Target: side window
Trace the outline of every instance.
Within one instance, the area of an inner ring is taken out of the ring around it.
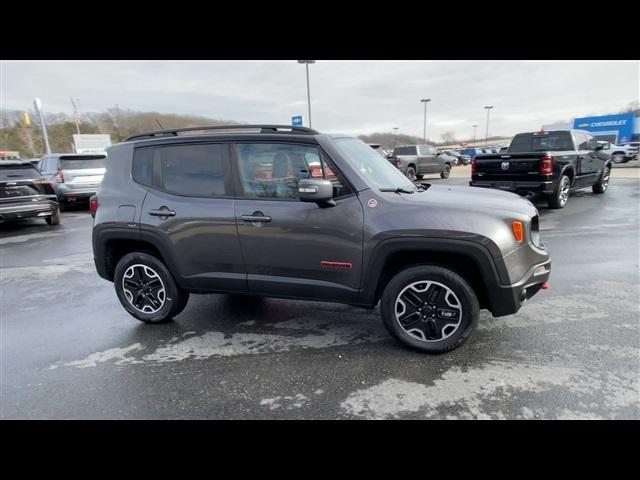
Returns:
[[[330,180],[333,184],[335,197],[345,196],[345,184],[327,162],[317,147],[311,146],[276,144],[258,143],[254,144],[236,144],[237,164],[243,196],[251,198],[298,200],[297,186],[301,179],[324,178]]]
[[[575,135],[576,147],[577,150],[588,150],[589,148],[589,143],[586,135],[581,133],[576,133]]]
[[[590,150],[594,150],[597,148],[598,144],[596,139],[591,135],[587,135],[588,143],[589,144],[588,149]]]
[[[162,189],[180,195],[190,196],[213,197],[226,195],[223,164],[223,148],[221,144],[200,144],[196,145],[181,145],[162,147],[161,152]]]
[[[153,167],[153,156],[154,148],[142,148],[140,149],[136,149],[134,153],[132,171],[132,176],[135,181],[144,185],[150,186],[152,185]]]
[[[436,155],[438,153],[435,147],[429,146],[425,148],[427,148],[427,154],[430,155]]]

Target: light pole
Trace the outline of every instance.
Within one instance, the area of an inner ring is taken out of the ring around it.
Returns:
[[[311,120],[311,112],[310,95],[309,72],[309,64],[311,64],[315,63],[315,60],[298,60],[299,65],[300,64],[305,64],[306,70],[307,91],[308,101],[308,121],[310,129],[312,125]]]
[[[46,126],[42,109],[42,104],[40,98],[34,98],[34,106],[40,118],[40,122],[42,127],[45,144],[46,152],[47,154],[51,154],[51,152]]]
[[[432,100],[429,98],[425,99],[421,99],[421,102],[424,103],[424,116],[423,137],[423,143],[426,144],[426,132],[427,112],[427,104]]]
[[[489,121],[490,111],[493,107],[494,106],[486,106],[484,107],[487,111],[486,130],[485,141],[485,146],[489,145],[488,144],[489,125]]]
[[[475,147],[476,139],[476,133],[478,125],[474,125],[472,127],[474,128],[474,132],[473,141]]]
[[[394,150],[396,147],[396,142],[397,132],[399,128],[400,127],[393,127],[394,133]]]

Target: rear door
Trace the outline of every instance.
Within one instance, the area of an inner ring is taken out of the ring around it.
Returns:
[[[140,218],[142,236],[154,236],[172,255],[176,263],[175,267],[184,284],[195,289],[226,291],[246,291],[246,274],[243,266],[234,213],[233,185],[229,163],[229,145],[224,143],[187,143],[136,149],[134,156],[134,171],[147,172],[143,164],[136,166],[138,157],[143,162],[153,161],[151,186],[145,198]]]
[[[86,189],[97,188],[103,179],[107,164],[107,159],[106,155],[62,155],[59,159],[59,168],[62,172],[66,186],[72,189]]]

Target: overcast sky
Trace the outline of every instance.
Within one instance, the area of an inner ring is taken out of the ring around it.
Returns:
[[[639,62],[389,61],[318,61],[310,67],[311,98],[313,127],[327,133],[337,132],[355,134],[389,131],[397,126],[400,133],[422,136],[423,108],[420,98],[428,98],[427,136],[437,141],[444,131],[453,131],[459,138],[473,136],[472,125],[478,124],[478,137],[484,136],[486,117],[485,105],[492,105],[489,135],[507,135],[538,128],[543,124],[591,114],[614,113],[639,98]],[[26,62],[3,61],[1,91],[2,108],[24,110],[31,108],[34,96],[41,97],[45,111],[71,113],[70,96],[78,97],[83,111],[101,111],[118,104],[120,108],[168,113],[191,114],[249,123],[290,124],[290,116],[298,114],[307,115],[305,68],[295,61],[164,61]]]

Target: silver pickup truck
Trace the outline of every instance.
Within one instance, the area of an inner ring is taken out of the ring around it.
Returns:
[[[397,147],[394,149],[389,161],[394,165],[412,181],[421,180],[425,174],[439,173],[442,178],[448,178],[455,159],[445,154],[438,152],[434,146],[428,145],[406,145]]]

